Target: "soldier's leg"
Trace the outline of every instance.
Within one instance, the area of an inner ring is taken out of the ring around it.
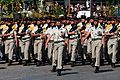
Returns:
[[[118,45],[117,41],[116,41],[113,46],[113,50],[112,59],[112,67],[115,68],[116,58],[117,53]]]
[[[24,66],[27,66],[28,64],[28,60],[29,50],[28,52],[29,48],[29,44],[30,44],[29,40],[27,41],[25,41],[25,45],[24,54],[24,59],[25,61]]]
[[[71,59],[71,63],[72,61],[71,67],[73,67],[75,63],[76,51],[77,45],[72,45],[72,50]]]
[[[4,45],[5,43],[5,59],[7,63],[8,61],[8,55],[9,51],[8,53],[9,47],[9,40],[5,40]]]
[[[108,63],[111,64],[112,62],[111,58],[113,57],[111,56],[113,52],[113,43],[111,43],[111,40],[108,40],[107,46],[108,50]]]
[[[54,43],[54,46],[52,58],[52,68],[53,66],[52,72],[55,72],[56,70],[56,69],[57,63],[56,65],[57,57],[57,53],[58,53],[57,49],[58,47],[56,43]]]
[[[91,66],[95,66],[95,62],[96,54],[95,50],[96,48],[95,41],[92,41],[92,61]]]
[[[23,41],[19,40],[20,50],[21,59],[25,58],[24,57],[24,55],[25,43]]]
[[[72,48],[72,40],[69,40],[68,51],[68,60],[69,62],[71,58]]]
[[[50,42],[48,44],[48,58],[51,59],[52,52],[53,48],[52,50],[53,46],[53,44],[54,43]]]
[[[37,60],[37,64],[35,65],[40,66],[42,63],[42,40],[41,42],[39,41],[38,40],[38,44],[37,47],[38,45],[38,50],[37,54],[38,54]]]
[[[92,42],[90,38],[87,42],[87,58],[90,62],[91,63],[92,59],[91,61],[92,55]]]
[[[98,44],[96,46],[96,53],[95,51],[96,55],[96,59],[95,66],[98,66],[99,68],[100,64],[100,57],[102,44],[101,45],[101,40],[98,40]]]
[[[95,64],[95,73],[98,73],[99,72],[100,62],[100,57],[101,49],[102,45],[101,40],[96,40],[94,44],[95,44],[95,51],[96,57],[95,61],[96,59]]]
[[[8,66],[10,66],[12,62],[13,52],[14,46],[14,42],[13,41],[9,43],[9,52],[8,56],[9,58],[9,62]]]
[[[35,57],[34,55],[35,59],[36,59],[38,55],[37,56],[38,52],[38,43],[36,39],[34,42],[34,53]],[[36,61],[35,60],[35,62],[36,62]]]
[[[61,42],[59,45],[61,46],[58,47],[57,60],[57,72],[58,74],[56,75],[61,76],[62,63],[62,55],[64,47],[63,43],[64,45],[64,43]]]

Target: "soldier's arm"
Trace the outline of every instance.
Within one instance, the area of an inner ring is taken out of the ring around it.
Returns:
[[[52,36],[53,35],[48,35],[48,37],[46,41],[46,48],[48,46],[48,42],[49,42]]]
[[[85,34],[86,34],[84,39],[82,40],[84,41],[89,37],[90,33],[91,32],[85,32]]]
[[[32,33],[31,36],[36,37],[41,36],[39,33],[35,34]]]

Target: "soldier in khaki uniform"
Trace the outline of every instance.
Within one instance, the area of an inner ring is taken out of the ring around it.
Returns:
[[[34,39],[34,55],[37,55],[35,56],[37,61],[36,62],[36,66],[40,66],[42,63],[42,52],[43,38],[42,39],[43,30],[41,26],[40,28],[40,21],[37,21],[37,24],[35,25],[33,31],[32,29],[32,34],[31,35]]]
[[[5,37],[6,37],[5,44],[5,53],[8,53],[9,64],[7,65],[11,65],[12,61],[13,52],[14,46],[17,40],[15,39],[17,39],[16,36],[17,32],[16,34],[16,27],[12,27],[12,25],[9,21],[7,24],[8,26],[5,27],[8,29],[3,29],[2,33],[4,38]]]
[[[87,35],[91,34],[92,42],[92,59],[96,60],[94,62],[96,63],[94,64],[96,68],[95,70],[95,73],[98,73],[99,72],[100,62],[100,57],[102,45],[102,38],[103,30],[102,26],[99,26],[98,24],[98,20],[94,20],[94,23],[93,28],[92,26],[90,30],[87,34]]]
[[[85,28],[86,28],[86,16],[83,15],[83,16],[81,16],[81,21],[77,25],[78,28],[76,29],[79,30],[80,33],[80,41],[82,41],[82,39],[85,37]],[[78,48],[78,50],[81,55],[80,55],[82,59],[82,63],[84,65],[85,63],[86,56],[85,53],[86,53],[85,45],[86,45],[86,42],[84,44],[81,45],[80,43],[78,46],[81,46]],[[81,47],[81,48],[80,48]]]
[[[56,26],[53,30],[53,36],[52,34],[54,41],[54,46],[52,58],[52,62],[53,70],[51,71],[55,71],[56,69],[57,66],[57,75],[60,76],[61,76],[62,64],[62,55],[64,47],[64,43],[65,37],[69,36],[67,34],[67,33],[66,29],[62,28],[59,21],[57,21],[56,24]]]
[[[92,42],[91,35],[87,35],[87,34],[90,30],[94,23],[94,21],[92,17],[91,17],[89,18],[88,19],[88,23],[86,25],[85,32],[85,36],[82,40],[86,42],[87,49],[87,53],[86,56],[91,63],[92,51]],[[81,44],[86,44],[84,43],[83,43]]]
[[[30,51],[29,49],[30,45],[30,40],[31,32],[34,28],[34,24],[30,21],[29,21],[26,26],[27,26],[27,28],[25,32],[25,34],[22,38],[22,40],[24,44],[24,59],[25,61],[23,65],[25,66],[29,65],[28,62],[29,58],[28,60]]]
[[[51,62],[53,52],[54,44],[53,37],[54,36],[50,37],[52,35],[53,29],[55,26],[55,22],[53,21],[51,21],[50,26],[47,30],[46,33],[47,38],[46,43],[46,48],[48,48],[48,54],[49,64],[51,64],[52,60]]]
[[[112,67],[115,68],[116,58],[117,51],[118,45],[118,40],[117,36],[118,38],[117,34],[116,30],[117,32],[117,24],[116,26],[115,21],[113,18],[110,23],[111,23],[110,26],[106,26],[105,31],[105,35],[108,40],[107,42],[108,54],[111,61],[110,62]]]
[[[78,40],[78,32],[75,30],[77,30],[77,26],[75,24],[74,20],[71,20],[70,23],[72,27],[69,31],[68,33],[69,37],[69,48],[71,56],[71,67],[74,67],[76,59],[76,52]]]

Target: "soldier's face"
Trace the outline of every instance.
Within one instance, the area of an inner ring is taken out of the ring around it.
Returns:
[[[43,25],[46,21],[44,20],[42,21]]]
[[[63,20],[62,22],[63,24],[66,23],[66,20]]]
[[[56,25],[59,26],[60,24],[60,22],[56,22]]]
[[[51,26],[54,26],[54,23],[52,21]]]
[[[89,22],[91,23],[94,22],[93,18],[92,20],[91,18]]]
[[[70,21],[68,20],[66,22],[68,25]]]
[[[106,22],[109,24],[112,22],[108,21]]]
[[[69,22],[72,24],[74,24],[74,21]]]
[[[47,23],[50,23],[50,20],[47,20]]]
[[[94,25],[97,25],[99,23],[96,21],[94,21]]]
[[[111,24],[114,24],[116,22],[113,20],[112,19]]]
[[[40,21],[37,21],[37,24],[40,24]]]
[[[85,19],[81,19],[81,22],[85,22]]]
[[[11,25],[11,23],[9,22],[6,24]]]
[[[102,23],[103,21],[104,20],[99,20],[99,23]]]
[[[17,24],[17,22],[14,22],[14,24]]]

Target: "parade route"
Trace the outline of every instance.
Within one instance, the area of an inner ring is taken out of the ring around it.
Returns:
[[[114,68],[110,68],[112,67],[107,65],[106,66],[102,66],[100,69],[100,73],[95,74],[94,72],[94,68],[93,68],[89,65],[84,66],[80,66],[70,67],[70,65],[68,65],[64,66],[64,68],[62,72],[62,76],[56,76],[56,71],[55,73],[51,72],[51,66],[48,65],[44,66],[37,67],[34,65],[27,66],[25,67],[21,65],[16,65],[8,66],[5,64],[1,64],[0,67],[1,67],[0,72],[0,80],[119,80],[120,76],[120,64],[117,64],[117,67],[113,69]]]

